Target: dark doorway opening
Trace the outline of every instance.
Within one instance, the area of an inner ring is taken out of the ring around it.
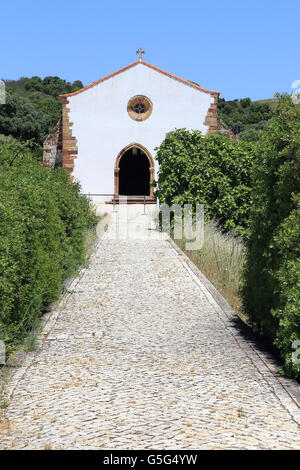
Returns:
[[[148,158],[144,152],[138,147],[132,147],[123,154],[119,163],[119,195],[123,195],[150,196],[150,163]]]

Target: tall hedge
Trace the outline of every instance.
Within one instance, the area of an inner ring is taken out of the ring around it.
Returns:
[[[63,280],[72,274],[83,260],[84,254],[84,238],[86,228],[96,225],[97,219],[91,209],[87,200],[80,195],[80,187],[76,184],[70,184],[67,174],[64,169],[53,170],[43,167],[36,159],[32,158],[30,150],[26,144],[22,144],[13,139],[1,139],[0,144],[0,338],[10,342],[18,341],[35,325],[43,310],[48,304],[58,298]]]
[[[257,147],[257,159],[253,173],[253,183],[255,187],[253,208],[250,213],[250,237],[247,243],[247,252],[242,293],[245,312],[259,331],[273,340],[280,350],[288,372],[300,378],[300,367],[292,359],[292,342],[300,339],[300,210],[299,204],[300,198],[300,105],[293,104],[289,96],[283,94],[273,119],[266,127]]]
[[[165,139],[157,150],[157,159],[159,163],[158,188],[157,193],[161,202],[168,204],[203,203],[207,217],[217,220],[225,231],[234,229],[240,235],[245,235],[248,223],[248,214],[252,196],[251,192],[250,175],[254,157],[253,144],[242,142],[231,141],[225,136],[213,134],[203,136],[200,131],[189,131],[185,129],[179,129],[167,134]]]

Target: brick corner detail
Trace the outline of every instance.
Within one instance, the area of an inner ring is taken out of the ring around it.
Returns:
[[[71,183],[74,178],[72,174],[74,170],[74,161],[78,154],[77,139],[73,136],[72,132],[72,128],[73,124],[70,120],[69,116],[70,108],[68,107],[69,101],[68,97],[62,96],[62,125],[62,165],[66,170],[69,174]]]
[[[208,109],[204,123],[204,125],[208,126],[207,134],[216,133],[218,132],[218,126],[217,122],[218,116],[218,111],[217,107],[218,103],[218,94],[216,93],[212,93],[209,95],[213,98],[213,102],[210,105],[209,109]]]

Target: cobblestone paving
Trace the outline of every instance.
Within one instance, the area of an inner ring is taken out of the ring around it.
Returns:
[[[69,288],[69,293],[58,308],[50,314],[40,342],[40,349],[28,356],[27,361],[10,383],[12,394],[7,412],[9,423],[0,440],[2,449],[237,449],[294,449],[300,447],[297,407],[278,383],[278,391],[259,369],[247,351],[232,333],[232,325],[223,318],[217,304],[202,284],[188,268],[167,240],[157,235],[150,239],[118,240],[105,236],[99,244],[90,264]]]

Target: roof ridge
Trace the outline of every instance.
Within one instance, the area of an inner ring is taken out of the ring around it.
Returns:
[[[179,77],[155,66],[142,60],[139,60],[132,63],[127,66],[122,68],[117,71],[102,78],[74,92],[66,94],[59,95],[60,98],[65,98],[73,96],[78,94],[102,82],[139,64],[142,64],[168,76],[188,85],[207,93],[220,95],[220,92],[207,89],[200,86],[192,82]]]
[[[219,95],[221,93],[218,91],[211,90],[201,87],[201,86],[170,73],[170,72],[165,71],[162,69],[144,61],[139,61],[142,63],[147,66],[164,74],[170,77],[180,81],[184,83],[194,87],[208,93],[217,94]]]

